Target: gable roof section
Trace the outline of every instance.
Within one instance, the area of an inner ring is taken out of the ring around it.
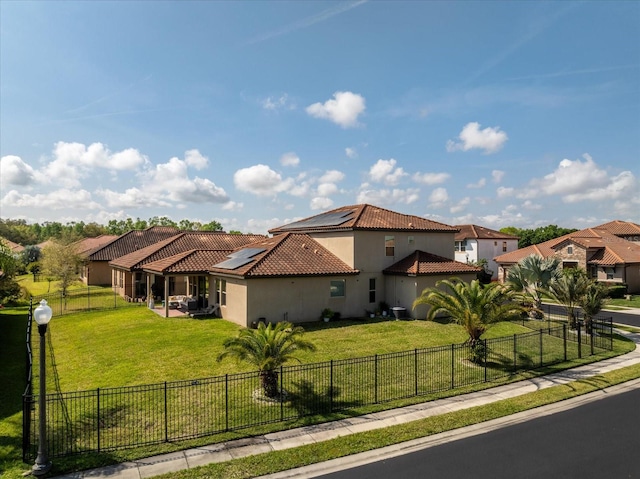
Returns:
[[[455,241],[461,241],[467,239],[477,239],[500,240],[518,240],[519,237],[484,227],[472,224],[455,225],[455,227],[459,229],[459,232],[455,234]]]
[[[75,243],[77,253],[81,255],[87,255],[105,245],[118,238],[118,235],[101,235],[96,237],[90,238],[85,238]]]
[[[237,248],[249,243],[266,238],[266,236],[249,234],[245,235],[214,232],[185,231],[126,255],[116,258],[109,263],[113,267],[130,270],[138,269],[152,262],[192,250],[202,250],[230,252]]]
[[[635,223],[617,220],[612,221],[595,227],[595,229],[604,229],[617,236],[631,236],[640,235],[640,225]]]
[[[329,251],[306,234],[290,233],[285,233],[249,244],[233,252],[237,253],[248,248],[262,250],[251,257],[251,261],[234,269],[220,268],[213,264],[209,271],[213,274],[233,275],[245,278],[274,277],[324,276],[329,275],[350,275],[359,274],[358,270],[353,269]]]
[[[154,226],[143,230],[133,230],[123,234],[112,241],[104,245],[89,253],[87,259],[90,261],[110,261],[130,253],[141,249],[176,235],[181,231],[172,227],[158,226]]]
[[[420,276],[424,275],[447,274],[476,273],[482,271],[482,268],[418,250],[382,271],[384,274],[401,275],[411,275]]]
[[[12,253],[16,254],[21,252],[25,249],[24,246],[9,240],[5,238],[0,237],[0,242],[5,243],[7,247],[11,250]]]
[[[269,233],[276,234],[286,232],[302,232],[307,233],[311,232],[334,231],[367,230],[396,231],[422,231],[455,233],[458,229],[454,227],[417,216],[403,214],[368,204],[345,206],[310,217],[269,230]]]
[[[190,250],[148,263],[143,266],[143,270],[147,272],[161,275],[172,274],[207,274],[209,269],[212,265],[224,260],[228,253],[227,251],[215,250]]]

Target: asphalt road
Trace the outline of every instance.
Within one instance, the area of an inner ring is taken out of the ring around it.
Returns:
[[[451,479],[461,478],[486,479],[569,478],[591,479],[640,478],[640,387],[553,414],[544,416],[521,423],[414,452],[319,477],[327,479],[357,479],[434,478]]]
[[[598,317],[612,317],[614,323],[624,324],[632,326],[640,327],[640,314],[637,314],[625,312],[611,311],[607,310],[599,313]],[[561,306],[549,304],[544,304],[543,311],[547,312],[549,307],[552,314],[564,315],[566,314],[565,309]]]

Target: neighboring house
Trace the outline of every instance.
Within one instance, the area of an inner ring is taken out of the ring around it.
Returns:
[[[580,268],[586,271],[589,277],[598,281],[613,283],[627,283],[628,292],[634,294],[640,293],[640,244],[624,238],[635,236],[628,233],[639,226],[632,223],[623,228],[622,222],[613,222],[568,234],[542,243],[517,250],[513,252],[498,256],[494,259],[499,265],[499,281],[505,281],[509,268],[527,256],[535,254],[545,258],[555,256],[561,260],[563,268]]]
[[[86,252],[84,264],[81,274],[83,282],[88,285],[118,285],[122,286],[124,278],[112,277],[112,272],[109,262],[120,257],[176,235],[180,232],[177,228],[161,226],[153,226],[143,230],[133,230],[123,234],[108,242]]]
[[[167,271],[162,260],[178,255],[182,257],[184,253],[196,251],[208,251],[210,255],[201,255],[205,258],[223,258],[234,250],[249,243],[266,238],[266,235],[251,235],[231,234],[215,231],[182,231],[168,238],[115,259],[109,262],[112,272],[113,281],[112,288],[122,296],[136,300],[145,300],[148,296],[148,291],[152,292],[155,299],[159,300],[172,295],[188,295],[198,299],[198,307],[206,306],[208,299],[208,275],[206,269],[196,269],[192,271],[182,271],[178,274]],[[158,271],[146,268],[148,264],[159,262],[163,267]]]
[[[5,238],[0,237],[0,242],[4,243],[10,249],[14,256],[15,255],[19,255],[25,249],[24,246],[9,240]]]
[[[487,262],[487,269],[491,271],[493,281],[498,279],[498,265],[493,258],[499,255],[517,250],[518,248],[518,237],[480,226],[472,224],[467,224],[463,225],[455,225],[460,230],[455,235],[455,260],[466,263],[476,263],[484,258]]]

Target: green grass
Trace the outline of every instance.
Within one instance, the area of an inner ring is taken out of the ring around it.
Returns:
[[[611,306],[615,307],[628,308],[640,308],[640,295],[631,295],[631,301],[623,298],[613,299],[609,300],[608,304],[607,304],[606,308],[610,308]]]
[[[18,276],[17,275],[16,280],[21,287],[24,293],[24,297],[27,298],[30,296],[41,296],[59,291],[59,281],[52,281],[50,282],[45,279],[44,275],[40,275],[41,280],[36,282],[33,281],[33,275],[29,274]],[[81,289],[85,289],[87,286],[80,281],[76,281],[70,285],[68,289],[70,291]]]
[[[240,329],[234,324],[220,320],[196,320],[181,318],[162,318],[146,308],[116,310],[98,311],[55,317],[50,326],[53,360],[55,370],[48,374],[50,388],[59,387],[61,391],[70,391],[215,376],[250,369],[232,361],[218,362],[214,359],[222,349],[222,341]],[[423,321],[345,321],[306,324],[307,335],[318,347],[318,352],[301,355],[302,362],[315,362],[463,342],[467,337],[459,326]],[[0,443],[0,468],[15,471],[25,468],[20,459],[22,372],[26,308],[4,311],[0,315],[0,337],[4,338],[13,348],[2,348],[3,364],[13,363],[14,369],[3,369],[3,384],[10,384],[2,391],[10,399],[1,403],[0,431],[6,440]],[[244,434],[259,434],[280,429],[345,417],[346,413],[326,416],[314,416],[287,423],[256,428],[241,433],[228,433],[177,444],[165,444],[106,454],[92,454],[56,460],[60,471],[70,471],[137,458],[183,448],[236,438]],[[378,405],[356,407],[349,415],[360,414],[485,388],[516,379],[507,377],[498,381],[460,390]],[[486,337],[502,337],[531,330],[517,324],[501,323],[490,329]],[[620,354],[634,348],[633,344],[616,340],[616,350],[611,355]],[[533,374],[552,371],[562,366],[555,366]],[[497,358],[503,356],[510,360],[509,355],[496,352]],[[592,361],[586,358],[571,365]]]

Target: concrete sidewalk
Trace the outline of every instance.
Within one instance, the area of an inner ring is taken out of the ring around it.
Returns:
[[[639,344],[634,351],[621,356],[545,376],[530,379],[468,394],[326,423],[292,429],[260,436],[204,446],[91,470],[77,472],[57,477],[70,479],[93,478],[141,479],[157,475],[277,450],[281,450],[324,441],[342,436],[404,423],[514,397],[569,382],[590,377],[635,364],[640,363],[640,334],[621,333]],[[311,477],[310,471],[315,466],[308,466],[307,471],[298,473],[293,471],[275,474],[267,477]],[[348,458],[341,458],[337,464],[345,464],[352,461]],[[448,432],[443,436],[453,439],[455,432]],[[636,386],[640,388],[640,381],[635,381]],[[540,415],[539,407],[536,414]]]

